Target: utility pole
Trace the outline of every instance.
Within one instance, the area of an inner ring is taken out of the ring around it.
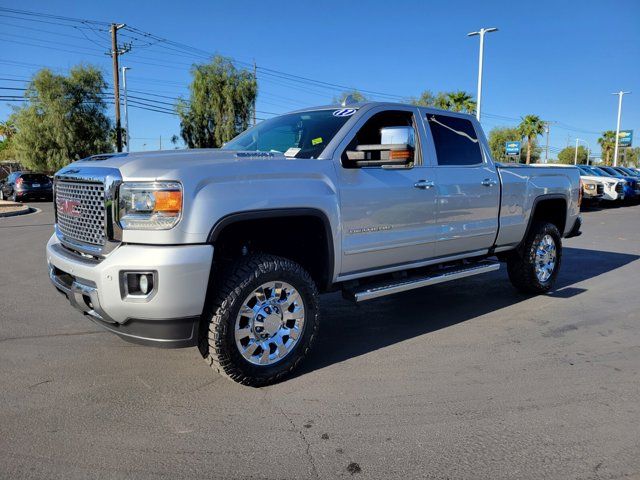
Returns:
[[[545,164],[548,163],[549,143],[549,133],[550,129],[549,126],[549,122],[544,122],[545,128],[546,138],[545,157]]]
[[[128,117],[127,91],[126,76],[126,71],[131,67],[122,66],[123,87],[124,101],[125,129],[125,137],[126,151],[129,152],[130,150],[130,137]]]
[[[115,109],[116,137],[116,146],[117,152],[122,152],[122,142],[120,112],[119,78],[119,73],[118,56],[125,53],[130,50],[130,46],[125,45],[123,49],[119,50],[117,42],[117,31],[120,29],[125,27],[125,24],[117,24],[113,23],[110,28],[111,34],[112,46],[110,54],[111,54],[113,62],[114,96]]]
[[[477,106],[476,115],[478,122],[481,118],[481,108],[482,86],[483,62],[484,40],[484,34],[496,31],[499,29],[492,27],[490,28],[481,28],[479,31],[471,32],[467,36],[473,36],[480,35],[479,65],[478,72],[477,102]]]
[[[254,127],[257,123],[256,112],[256,102],[254,98],[253,113],[253,125]],[[254,58],[253,66],[254,78],[257,85],[257,65]]]
[[[615,144],[613,166],[617,166],[618,151],[619,137],[621,118],[622,103],[622,99],[623,95],[632,93],[630,92],[618,91],[620,92],[612,93],[614,95],[618,95],[619,99],[618,105],[617,122]]]
[[[159,150],[162,150],[162,137],[160,134],[159,139]]]

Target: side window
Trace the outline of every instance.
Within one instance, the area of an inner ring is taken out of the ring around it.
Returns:
[[[420,149],[416,147],[418,139],[412,112],[404,111],[384,111],[373,115],[360,129],[346,148],[341,157],[342,165],[346,168],[373,167],[404,168],[413,166]]]
[[[455,165],[475,165],[483,163],[483,159],[479,142],[475,130],[471,121],[461,118],[446,116],[447,115],[427,114],[427,118],[434,142],[437,157],[438,165],[446,166]]]

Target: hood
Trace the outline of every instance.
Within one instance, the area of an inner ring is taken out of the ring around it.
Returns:
[[[214,165],[226,165],[243,164],[249,162],[265,162],[265,160],[291,160],[278,153],[240,151],[216,149],[190,149],[188,150],[169,150],[142,152],[97,155],[74,162],[70,165],[60,170],[62,171],[70,166],[77,167],[92,167],[115,168],[119,169],[124,179],[130,178],[143,179],[178,179],[178,173],[187,170],[204,168]]]
[[[619,179],[611,177],[612,178],[593,176],[585,175],[581,175],[581,178],[585,180],[594,182],[599,183],[610,183],[615,184],[619,182]]]

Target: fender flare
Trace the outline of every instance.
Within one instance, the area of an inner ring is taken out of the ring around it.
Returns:
[[[567,198],[564,194],[544,194],[536,197],[533,202],[526,229],[523,238],[515,249],[520,249],[523,244],[528,236],[532,226],[535,213],[537,207],[539,203],[543,201],[550,200],[563,200],[566,204],[568,209],[568,203]],[[564,237],[564,229],[566,229],[566,224],[567,212],[565,212],[565,226],[561,232],[561,237]]]
[[[289,217],[314,217],[319,219],[324,227],[326,242],[326,249],[328,265],[327,272],[327,283],[326,288],[329,288],[333,280],[335,264],[335,256],[332,227],[328,217],[322,210],[314,208],[276,208],[272,209],[262,209],[231,213],[219,219],[212,227],[207,237],[207,243],[214,244],[223,230],[227,227],[238,222],[262,219]]]

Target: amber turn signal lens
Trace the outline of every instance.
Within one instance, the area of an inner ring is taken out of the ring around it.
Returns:
[[[182,191],[155,191],[153,194],[155,198],[155,205],[154,212],[176,213],[180,212],[182,204]]]
[[[397,160],[408,159],[412,158],[412,152],[409,150],[391,150],[389,153],[389,159],[392,160]]]

